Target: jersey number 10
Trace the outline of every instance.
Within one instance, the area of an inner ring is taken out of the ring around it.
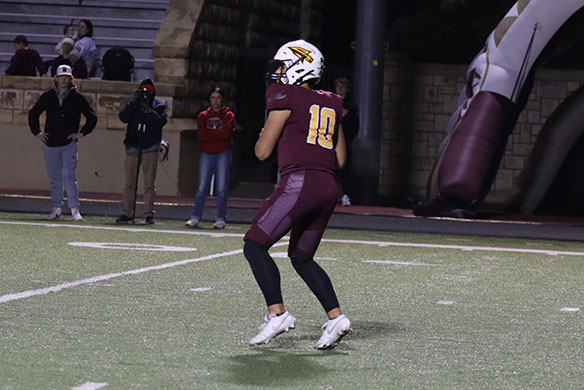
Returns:
[[[328,107],[322,107],[318,105],[312,105],[310,108],[310,126],[307,138],[307,143],[315,145],[317,144],[322,147],[328,149],[333,149],[333,138],[335,127],[336,114],[334,110]]]

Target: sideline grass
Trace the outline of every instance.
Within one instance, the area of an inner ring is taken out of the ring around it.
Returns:
[[[232,389],[277,388],[314,389],[449,389],[490,388],[505,389],[580,388],[584,381],[582,312],[576,311],[583,299],[584,243],[539,241],[337,230],[328,230],[317,254],[335,285],[342,307],[353,323],[354,330],[335,351],[313,350],[325,318],[320,306],[283,256],[285,245],[271,250],[281,271],[284,297],[289,311],[298,319],[297,328],[264,346],[252,348],[246,344],[255,334],[264,314],[263,301],[245,259],[239,254],[77,286],[54,293],[0,303],[0,389],[71,389],[90,382],[107,384],[104,389]],[[69,221],[58,222],[49,228],[39,215],[0,213],[0,296],[87,278],[241,249],[246,226],[230,225],[229,236],[217,237],[195,233],[214,233],[209,229],[186,230],[178,221],[160,221],[156,225],[114,230],[110,219],[87,217],[79,228],[59,226],[73,224]],[[515,249],[581,252],[571,255],[414,247],[332,242],[328,240],[347,240]],[[146,244],[197,249],[181,252],[75,247],[70,242]]]

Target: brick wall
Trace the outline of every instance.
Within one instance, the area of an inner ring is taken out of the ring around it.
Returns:
[[[448,120],[456,108],[459,94],[465,84],[466,65],[416,64],[399,54],[391,53],[386,56],[384,79],[383,127],[381,144],[380,193],[384,203],[394,204],[415,193],[425,194],[426,181],[434,164],[438,149],[445,137]],[[584,71],[542,69],[537,72],[535,83],[527,104],[520,116],[507,144],[501,164],[487,201],[502,202],[509,198],[514,190],[514,184],[523,169],[541,128],[547,119],[563,100],[578,88],[584,78]]]

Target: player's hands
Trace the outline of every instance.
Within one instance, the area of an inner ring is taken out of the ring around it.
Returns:
[[[80,133],[73,133],[66,138],[69,139],[73,141],[75,141],[84,136]]]
[[[42,131],[35,136],[40,139],[43,143],[47,143],[48,139],[48,134],[46,132]]]

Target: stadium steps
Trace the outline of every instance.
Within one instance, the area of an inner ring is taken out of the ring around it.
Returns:
[[[28,37],[31,47],[38,51],[45,61],[57,57],[53,47],[62,39],[63,26],[70,23],[77,24],[80,19],[90,19],[94,25],[94,40],[100,51],[99,55],[100,59],[110,47],[124,47],[130,51],[135,59],[134,81],[149,77],[154,78],[154,60],[152,48],[159,27],[168,6],[169,0],[164,0],[82,1],[63,0],[51,1],[29,0],[0,0],[0,70],[5,71],[14,52],[12,41],[16,35],[22,34]],[[95,75],[100,78],[101,71]]]

